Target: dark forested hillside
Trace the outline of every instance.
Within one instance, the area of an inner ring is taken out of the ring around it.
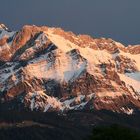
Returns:
[[[114,139],[114,135],[119,135],[116,138],[126,136],[127,139],[127,132],[130,139],[133,135],[135,135],[134,140],[140,140],[135,138],[139,138],[139,136],[137,132],[139,132],[140,128],[140,120],[139,115],[134,115],[130,116],[122,114],[117,114],[107,111],[95,111],[91,112],[87,111],[73,111],[63,115],[54,113],[47,113],[31,112],[23,111],[25,112],[10,111],[6,111],[2,112],[1,110],[0,115],[0,140],[29,140],[56,140],[54,139],[61,140],[80,140],[84,139],[95,140],[115,140],[117,139]],[[112,125],[114,124],[119,124],[117,125]],[[121,140],[120,138],[116,140]],[[101,138],[103,137],[104,139]]]
[[[140,135],[139,131],[134,130],[129,128],[117,125],[112,125],[107,127],[105,127],[101,126],[93,129],[92,135],[88,138],[86,139],[89,140],[140,140]]]

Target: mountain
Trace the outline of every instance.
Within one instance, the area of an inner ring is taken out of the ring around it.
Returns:
[[[34,25],[25,25],[20,31],[11,31],[4,25],[0,23],[0,106],[1,110],[26,110],[48,112],[66,112],[70,110],[104,110],[131,115],[136,113],[140,108],[140,45],[126,46],[109,38],[93,38],[87,35],[76,35],[71,32],[67,32],[60,28],[51,28],[46,26],[38,27]]]

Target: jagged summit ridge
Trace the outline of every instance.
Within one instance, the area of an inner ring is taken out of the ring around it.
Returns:
[[[139,99],[140,87],[140,49],[139,45],[126,47],[120,43],[110,39],[101,38],[99,39],[93,38],[87,35],[76,35],[71,32],[66,32],[60,28],[50,28],[45,26],[41,27],[26,25],[20,31],[14,32],[16,31],[10,32],[2,31],[0,38],[0,100],[2,105],[13,104],[8,107],[13,108],[28,109],[40,111],[64,111],[72,109],[93,109],[98,110],[105,109],[117,112],[131,114],[140,107]]]

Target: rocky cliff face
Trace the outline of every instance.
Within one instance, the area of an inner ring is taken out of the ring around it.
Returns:
[[[140,109],[140,49],[139,45],[126,47],[120,43],[113,40],[104,38],[96,39],[86,35],[76,35],[71,32],[66,32],[59,28],[40,27],[27,25],[23,27],[20,31],[10,31],[3,23],[0,27],[0,104],[5,105],[10,109],[28,109],[40,111],[58,111],[77,110],[81,109],[92,110],[90,109],[99,110],[104,109],[113,111],[115,112],[131,114],[135,112],[135,109]]]

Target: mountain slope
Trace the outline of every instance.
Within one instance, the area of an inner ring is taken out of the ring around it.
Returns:
[[[95,39],[86,35],[76,35],[71,32],[66,32],[59,28],[40,27],[27,25],[17,32],[8,30],[8,28],[2,24],[0,27],[0,98],[1,106],[7,106],[4,108],[13,109],[27,109],[41,111],[58,111],[77,110],[81,109],[92,110],[90,109],[99,110],[105,109],[115,112],[131,114],[140,108],[140,45],[126,47],[120,43],[110,39],[101,38]]]

